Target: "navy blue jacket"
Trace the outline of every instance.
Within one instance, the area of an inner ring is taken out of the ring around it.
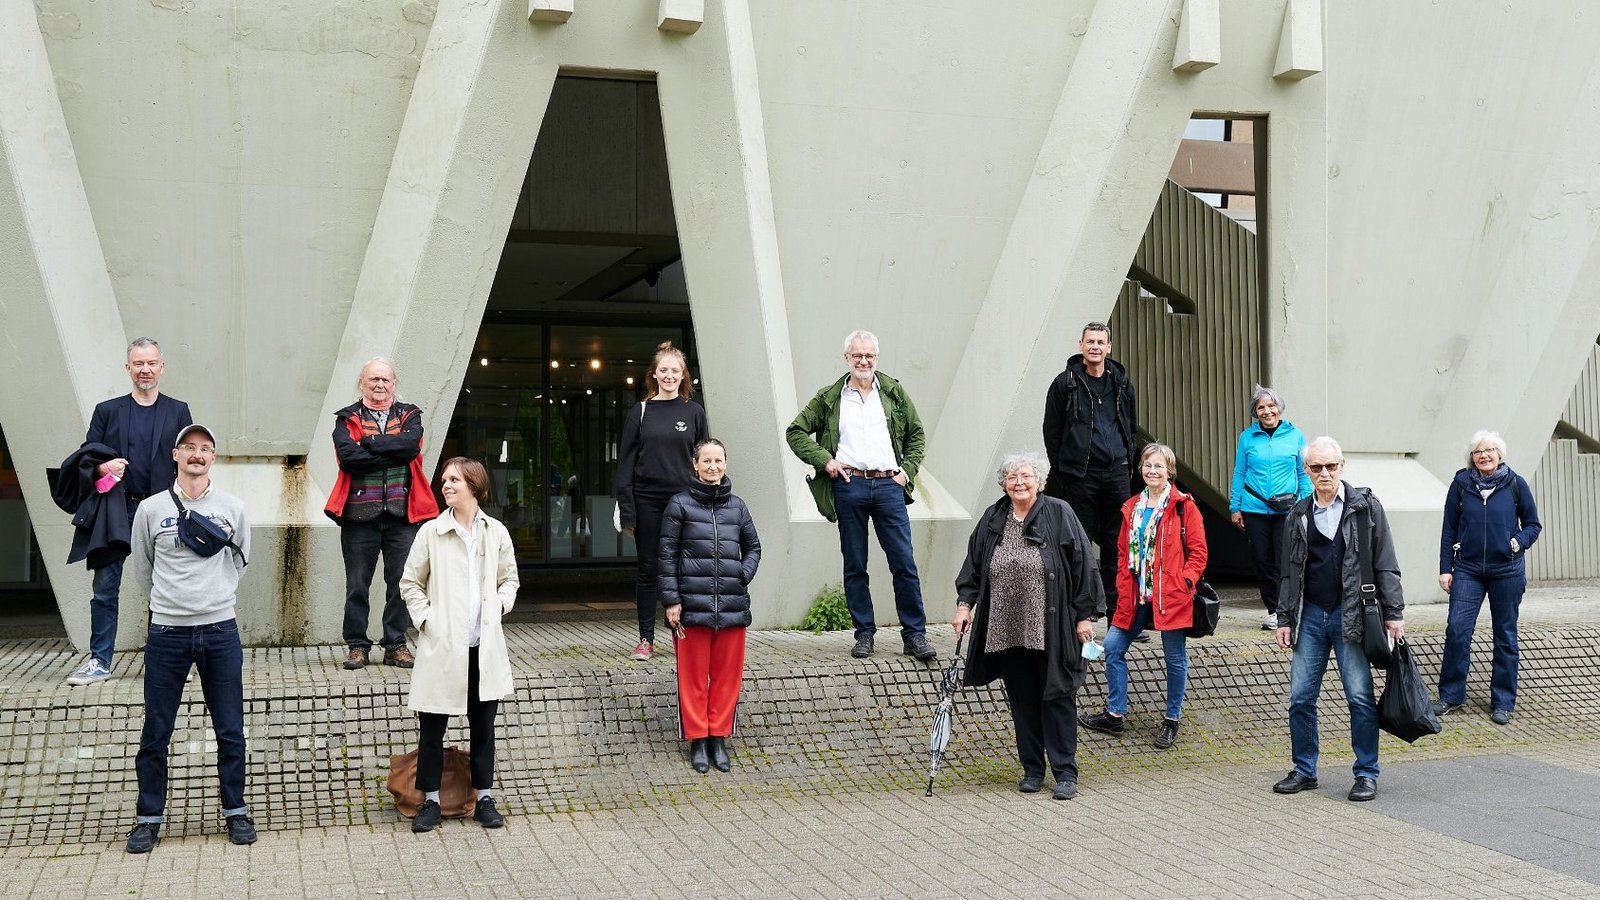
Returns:
[[[152,443],[145,447],[129,447],[129,417],[136,402],[131,395],[124,395],[101,402],[94,410],[84,443],[100,443],[115,449],[124,459],[134,460],[139,453],[147,463],[151,481],[149,494],[157,494],[165,490],[175,482],[176,466],[171,454],[179,432],[193,423],[187,403],[159,393],[154,405],[156,420]]]
[[[682,604],[679,621],[684,625],[710,628],[747,627],[752,623],[748,585],[754,579],[762,550],[746,503],[731,492],[731,482],[725,477],[719,485],[709,485],[697,480],[670,500],[663,514],[660,542],[658,581],[660,600],[664,607]]]
[[[1465,467],[1457,472],[1447,493],[1441,530],[1440,575],[1461,571],[1481,577],[1500,577],[1525,571],[1524,555],[1542,531],[1533,494],[1527,482],[1513,471],[1508,486],[1494,491],[1486,501],[1473,486],[1472,472]],[[1514,553],[1510,545],[1512,537],[1518,541],[1518,550]]]

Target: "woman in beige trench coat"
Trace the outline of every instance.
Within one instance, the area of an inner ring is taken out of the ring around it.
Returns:
[[[478,796],[474,818],[486,828],[500,828],[504,821],[493,800],[494,722],[499,699],[512,695],[513,685],[501,618],[513,607],[520,582],[512,543],[505,525],[481,512],[479,503],[488,497],[488,475],[481,462],[459,456],[445,462],[441,486],[447,510],[420,527],[401,579],[401,591],[418,634],[408,707],[419,715],[420,731],[416,787],[425,796],[411,827],[414,832],[431,831],[442,820],[439,793],[443,764],[443,739],[449,715],[467,715],[469,725],[472,784]]]

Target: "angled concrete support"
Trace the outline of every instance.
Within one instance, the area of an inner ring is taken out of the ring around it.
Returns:
[[[0,419],[29,507],[51,581],[70,637],[80,648],[88,642],[89,576],[82,565],[65,565],[73,531],[66,515],[53,507],[43,473],[79,444],[95,403],[129,389],[120,367],[127,341],[32,3],[0,4],[0,134],[0,278],[5,350],[0,355],[0,371],[11,388],[0,392]],[[138,615],[121,617],[123,645],[140,631]]]
[[[1196,73],[1217,65],[1221,60],[1221,21],[1220,0],[1184,0],[1177,41],[1172,60],[1172,71],[1184,73]]]
[[[658,27],[664,31],[692,34],[699,30],[705,19],[705,0],[660,0],[658,15]]]
[[[1289,0],[1286,6],[1273,73],[1274,78],[1289,81],[1301,80],[1323,71],[1323,36],[1321,0]]]
[[[571,17],[574,11],[574,0],[529,0],[528,17],[530,21],[537,22],[564,23]]]

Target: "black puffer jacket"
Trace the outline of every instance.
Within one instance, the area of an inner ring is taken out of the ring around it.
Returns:
[[[680,622],[685,626],[714,628],[747,627],[752,623],[748,586],[756,574],[761,550],[755,527],[745,503],[731,492],[731,483],[726,477],[716,486],[697,481],[670,499],[662,518],[658,581],[661,603],[667,607],[682,604]]]

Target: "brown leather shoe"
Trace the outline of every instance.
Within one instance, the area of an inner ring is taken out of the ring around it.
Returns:
[[[346,657],[343,663],[343,668],[347,670],[358,670],[364,668],[368,662],[368,656],[367,651],[357,648],[350,648]]]
[[[410,669],[414,666],[415,658],[411,651],[404,646],[384,651],[384,660],[386,664],[402,668]]]

